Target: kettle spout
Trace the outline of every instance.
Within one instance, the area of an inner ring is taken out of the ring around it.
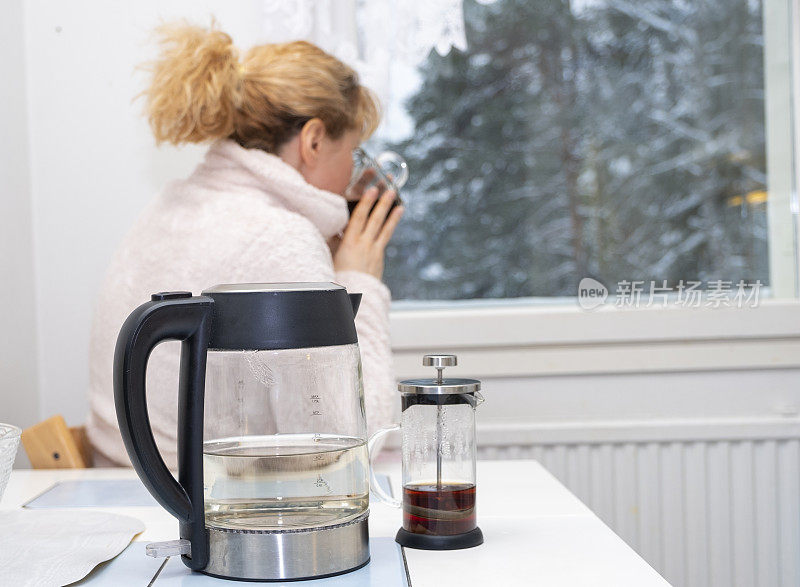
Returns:
[[[355,317],[358,311],[362,298],[362,293],[348,293],[351,303],[353,311],[353,316]]]

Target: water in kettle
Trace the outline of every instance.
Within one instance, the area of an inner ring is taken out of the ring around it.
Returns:
[[[206,525],[216,527],[238,529],[271,529],[315,527],[346,522],[366,511],[369,497],[368,470],[368,455],[365,441],[359,438],[313,434],[279,434],[263,436],[247,436],[219,439],[204,442],[204,489]]]

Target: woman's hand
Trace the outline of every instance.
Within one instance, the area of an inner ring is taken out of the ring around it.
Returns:
[[[394,190],[384,191],[376,206],[375,204],[379,191],[376,186],[366,190],[355,208],[333,257],[334,269],[338,271],[352,270],[367,273],[381,279],[383,273],[385,249],[404,211],[401,205],[389,212],[396,195]]]

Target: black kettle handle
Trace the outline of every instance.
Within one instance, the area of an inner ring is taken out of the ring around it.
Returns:
[[[204,393],[207,347],[211,330],[213,299],[203,296],[193,297],[187,292],[170,292],[153,295],[152,301],[139,306],[123,324],[116,345],[113,376],[116,411],[122,437],[133,466],[146,487],[158,502],[180,521],[180,538],[191,540],[191,554],[183,557],[186,565],[195,570],[203,569],[208,563],[208,539],[206,535],[204,519],[202,447],[203,432]],[[178,408],[178,482],[171,474],[159,452],[154,439],[147,411],[145,382],[148,358],[154,347],[164,340],[182,340]]]

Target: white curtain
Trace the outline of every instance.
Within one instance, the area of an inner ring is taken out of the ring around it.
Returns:
[[[401,2],[386,0],[263,0],[265,42],[283,42],[301,39],[310,41],[331,53],[358,71],[362,83],[377,93],[385,109],[384,121],[389,128],[399,128],[403,126],[397,119],[403,116],[398,103],[414,84],[413,80],[415,67],[433,50],[445,56],[452,47],[466,51],[466,40],[462,4],[462,0],[418,0]]]

